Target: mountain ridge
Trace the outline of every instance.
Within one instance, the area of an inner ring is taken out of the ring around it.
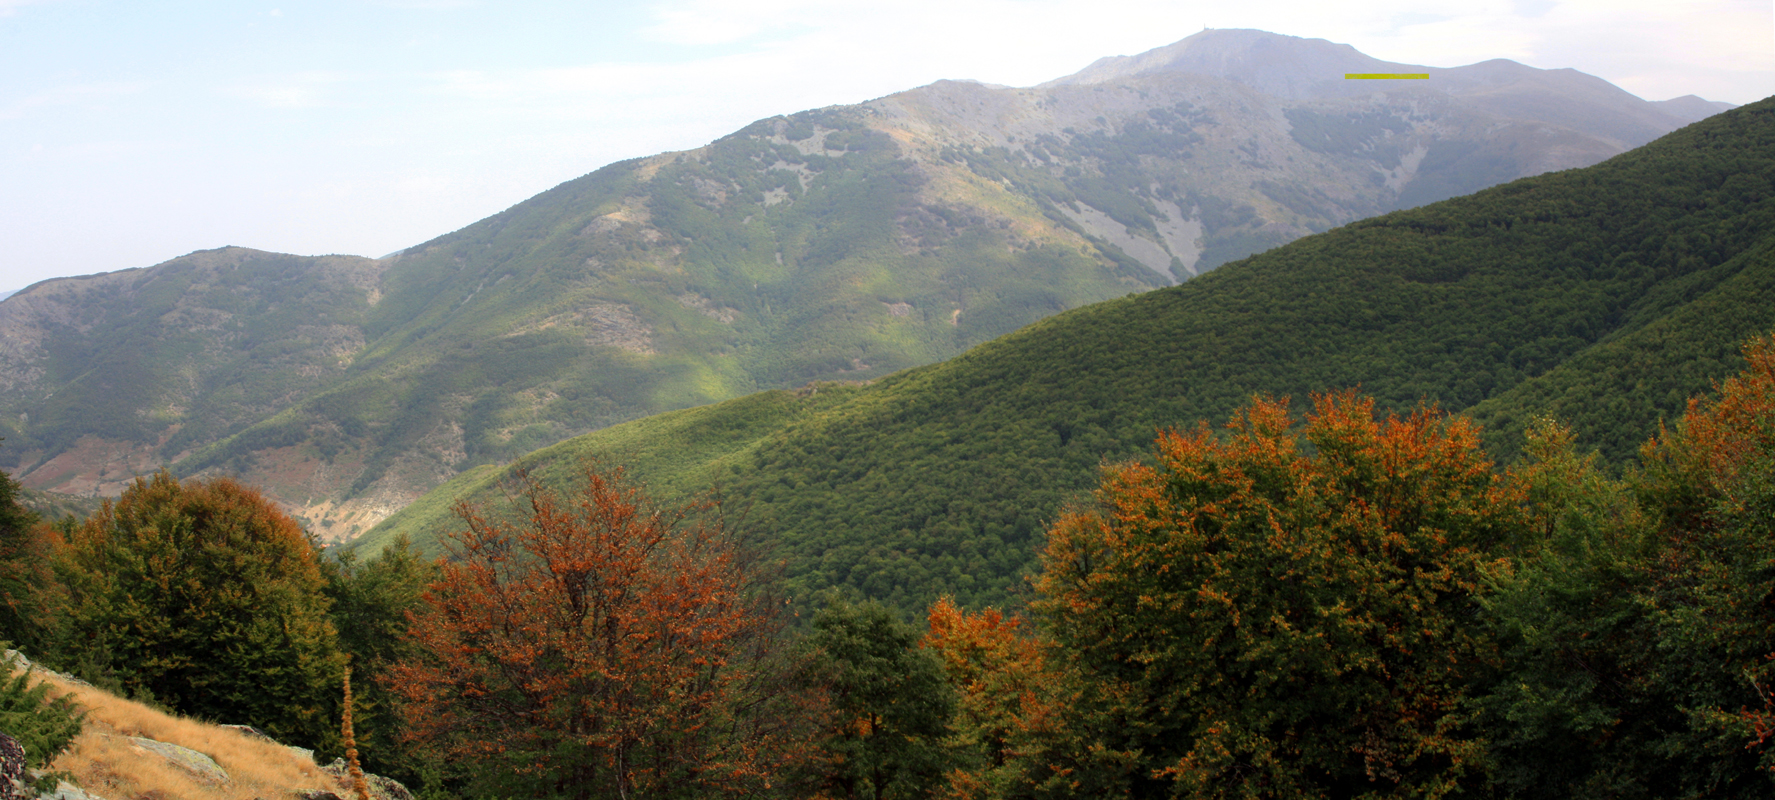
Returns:
[[[1390,88],[1354,98],[1278,99],[1230,78],[1160,71],[1115,80],[1017,89],[950,80],[850,106],[764,119],[705,147],[611,164],[466,227],[379,259],[286,256],[242,249],[205,250],[143,270],[45,282],[0,305],[0,455],[29,488],[113,494],[133,475],[168,463],[183,474],[220,470],[263,486],[319,533],[336,540],[365,529],[452,475],[631,418],[814,381],[863,381],[941,359],[1060,311],[1166,285],[1294,239],[1399,207],[1414,206],[1530,174],[1594,163],[1624,150],[1619,129],[1644,109],[1629,102],[1592,127],[1504,116],[1550,95],[1530,67],[1485,67],[1518,75],[1513,93],[1469,99],[1430,88]],[[1300,47],[1303,39],[1262,34],[1268,48]],[[262,280],[229,297],[229,275]]]

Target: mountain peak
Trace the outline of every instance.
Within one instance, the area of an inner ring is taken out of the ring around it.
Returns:
[[[1308,39],[1252,29],[1207,29],[1179,41],[1135,56],[1117,56],[1100,59],[1079,72],[1043,85],[1099,83],[1154,73],[1195,73],[1231,80],[1273,96],[1292,99],[1350,94],[1344,75],[1353,72],[1423,72],[1429,68],[1382,61],[1363,54],[1350,45],[1334,43],[1324,39]]]

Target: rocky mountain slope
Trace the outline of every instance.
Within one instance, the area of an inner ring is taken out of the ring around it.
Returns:
[[[810,381],[863,381],[946,357],[1060,311],[1169,284],[1317,231],[1533,174],[1595,163],[1679,127],[1714,107],[1696,97],[1649,104],[1589,75],[1496,61],[1442,71],[1383,64],[1340,44],[1240,30],[1208,31],[1138,57],[1106,60],[1048,85],[1020,89],[949,80],[865,103],[764,120],[703,148],[610,165],[473,225],[379,260],[342,256],[307,258],[232,248],[200,252],[150,268],[44,282],[0,303],[0,462],[34,490],[112,494],[132,475],[167,463],[182,474],[223,470],[265,487],[324,536],[343,538],[365,529],[454,474],[623,420]],[[1430,71],[1424,82],[1344,81],[1344,71]]]

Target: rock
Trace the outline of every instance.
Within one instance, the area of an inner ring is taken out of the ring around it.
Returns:
[[[364,778],[372,800],[414,800],[411,792],[401,783],[393,779],[373,774],[365,773]],[[350,795],[349,782],[349,767],[346,761],[341,758],[322,768],[327,773],[337,779],[346,787],[346,794]]]
[[[229,780],[227,773],[209,756],[197,751],[177,745],[140,737],[129,737],[130,742],[137,747],[160,756],[204,780],[218,784],[228,784]]]
[[[102,796],[93,794],[65,781],[61,781],[53,793],[41,796],[40,800],[106,800]]]

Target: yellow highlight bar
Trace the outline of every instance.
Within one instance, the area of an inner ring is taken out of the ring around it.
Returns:
[[[1392,73],[1347,73],[1344,77],[1349,79],[1429,79],[1428,73],[1420,74]]]

